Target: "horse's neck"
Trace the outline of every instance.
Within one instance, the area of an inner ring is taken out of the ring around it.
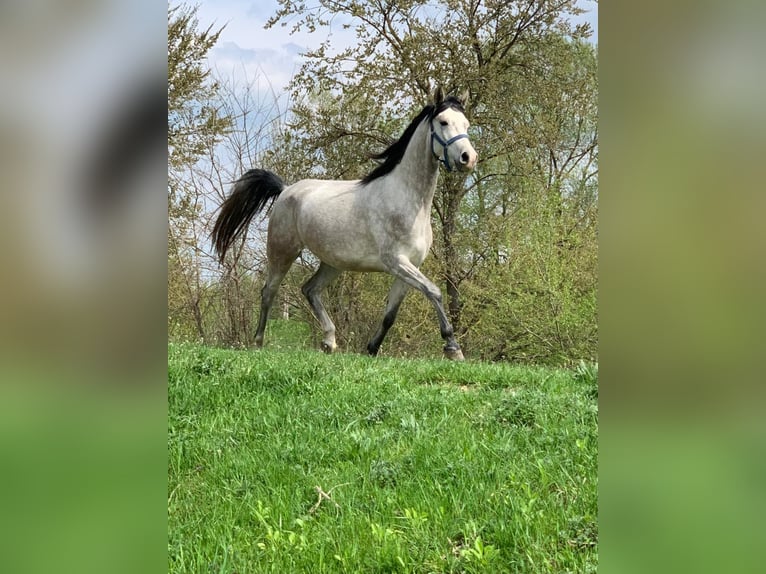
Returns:
[[[438,164],[430,150],[430,136],[429,125],[427,121],[423,121],[418,127],[412,137],[401,161],[389,176],[394,181],[390,182],[402,192],[413,202],[421,205],[430,211],[436,186],[438,171]]]

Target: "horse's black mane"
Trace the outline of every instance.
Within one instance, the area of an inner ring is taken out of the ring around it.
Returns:
[[[365,185],[376,179],[380,178],[390,173],[401,161],[406,151],[408,145],[413,135],[420,123],[426,120],[430,120],[446,109],[451,108],[455,109],[461,113],[465,113],[463,106],[459,100],[453,96],[449,96],[437,105],[430,104],[425,106],[417,116],[412,121],[405,130],[401,137],[382,152],[373,156],[372,159],[381,159],[385,161],[364,177],[361,181],[361,185]]]

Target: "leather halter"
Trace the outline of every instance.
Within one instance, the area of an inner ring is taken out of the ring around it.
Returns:
[[[444,165],[448,172],[452,172],[452,168],[449,162],[448,149],[449,145],[458,140],[470,137],[465,133],[459,134],[446,141],[444,140],[435,132],[433,124],[433,119],[430,120],[431,148],[433,153],[433,141],[436,140],[443,148],[443,158],[434,153],[436,159]]]

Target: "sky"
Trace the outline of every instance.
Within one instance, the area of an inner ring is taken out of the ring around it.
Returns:
[[[327,38],[327,33],[322,31],[312,34],[303,31],[290,35],[289,27],[276,26],[268,30],[264,29],[265,22],[278,10],[278,0],[203,0],[199,6],[198,15],[201,28],[213,24],[216,29],[226,24],[217,44],[211,51],[208,60],[210,66],[221,78],[234,78],[237,83],[256,84],[257,91],[273,89],[278,93],[284,88],[301,64],[301,52],[316,47]],[[330,31],[334,47],[338,49],[353,44],[356,40],[353,30],[344,30],[337,21]],[[592,0],[580,0],[580,6],[588,11],[577,20],[589,22],[594,32],[592,40],[598,42],[597,10],[599,4]]]

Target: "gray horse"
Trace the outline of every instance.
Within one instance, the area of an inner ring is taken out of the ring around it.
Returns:
[[[446,358],[463,361],[463,355],[443,307],[440,289],[419,270],[432,244],[431,210],[440,162],[449,170],[470,171],[477,163],[477,155],[466,134],[469,125],[464,110],[467,92],[460,97],[445,97],[437,87],[432,105],[426,105],[405,130],[399,139],[375,158],[385,160],[363,179],[350,181],[306,179],[286,187],[279,177],[268,171],[255,169],[248,171],[236,182],[230,195],[224,202],[212,234],[213,244],[222,262],[230,245],[247,228],[253,217],[273,201],[268,225],[266,282],[262,290],[261,312],[255,338],[255,346],[262,347],[269,312],[284,276],[303,249],[309,249],[321,262],[317,271],[301,288],[323,330],[322,349],[329,354],[336,349],[335,328],[321,300],[321,292],[344,271],[387,272],[395,277],[389,293],[383,321],[366,348],[371,355],[376,355],[387,332],[394,322],[401,303],[410,287],[420,290],[436,308]]]

